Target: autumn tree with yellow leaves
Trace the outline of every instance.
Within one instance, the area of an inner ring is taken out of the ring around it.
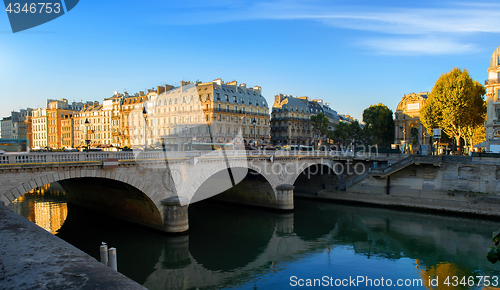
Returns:
[[[485,93],[485,88],[478,82],[473,80],[466,69],[462,70],[455,68],[448,73],[441,75],[435,84],[425,104],[420,112],[420,121],[432,136],[433,129],[440,128],[449,136],[454,138],[458,148],[459,154],[461,154],[460,141],[463,138],[466,146],[471,147],[478,128],[483,125],[486,112],[486,106],[483,97]]]

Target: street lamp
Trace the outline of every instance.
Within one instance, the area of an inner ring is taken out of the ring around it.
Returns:
[[[147,114],[146,107],[144,104],[143,109],[143,111],[142,111],[144,118],[145,122],[144,120],[144,151],[148,150],[147,149],[146,127],[147,125]]]
[[[86,145],[86,150],[88,154],[89,151],[89,147],[90,141],[88,133],[89,129],[88,130],[89,122],[87,117],[85,121],[84,124],[85,122],[86,134],[86,141],[85,139]]]
[[[256,126],[257,122],[255,116],[252,122],[252,123],[254,126],[254,146],[257,146],[256,133]]]

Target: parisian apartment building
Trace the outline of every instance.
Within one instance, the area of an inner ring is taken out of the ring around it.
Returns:
[[[321,99],[311,99],[308,97],[294,97],[290,95],[279,94],[275,96],[274,102],[271,115],[271,140],[273,145],[302,145],[313,146],[320,141],[320,136],[313,131],[311,116],[322,113],[329,119],[329,125],[328,129],[333,131],[341,120],[339,115],[335,110],[331,109],[328,103],[324,103]]]

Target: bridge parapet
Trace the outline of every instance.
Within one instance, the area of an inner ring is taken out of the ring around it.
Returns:
[[[224,156],[231,157],[241,157],[246,156],[250,158],[261,157],[268,157],[272,156],[279,157],[292,158],[296,157],[301,158],[324,158],[328,157],[336,159],[368,158],[369,159],[399,159],[400,155],[394,155],[362,153],[357,153],[337,151],[332,151],[328,152],[322,151],[283,151],[255,150],[251,151],[239,150],[216,150],[212,151],[136,151],[82,152],[45,152],[27,153],[5,154],[0,154],[0,164],[44,163],[71,162],[94,161],[102,161],[106,159],[115,158],[119,160],[137,160],[160,159],[169,159],[203,157],[220,157]]]

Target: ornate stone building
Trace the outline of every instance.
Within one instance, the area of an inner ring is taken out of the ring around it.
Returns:
[[[296,97],[280,94],[275,96],[275,101],[273,105],[271,120],[271,128],[272,132],[271,137],[273,145],[313,145],[317,138],[313,137],[312,127],[310,118],[311,114],[311,108],[307,97]],[[312,106],[316,109],[319,107]]]
[[[238,85],[236,81],[225,83],[219,78],[211,82],[201,83],[181,82],[181,85],[158,95],[155,100],[150,99],[146,105],[148,124],[146,133],[148,144],[157,147],[163,142],[171,150],[182,150],[183,144],[194,143],[233,143],[244,142],[245,144],[256,143],[260,144],[269,142],[269,114],[267,102],[261,94],[261,88],[257,86],[248,89],[245,83]],[[236,137],[243,140],[235,140]]]
[[[490,60],[490,65],[488,69],[488,80],[485,82],[487,107],[487,119],[485,123],[486,135],[486,142],[483,144],[487,151],[492,150],[491,145],[500,145],[500,46],[495,49]],[[499,150],[495,150],[496,153]]]
[[[418,145],[428,144],[429,140],[429,136],[420,121],[420,110],[423,106],[428,96],[429,92],[417,93],[413,93],[405,95],[404,96],[398,105],[395,114],[395,144],[397,144],[405,146],[414,142]]]

